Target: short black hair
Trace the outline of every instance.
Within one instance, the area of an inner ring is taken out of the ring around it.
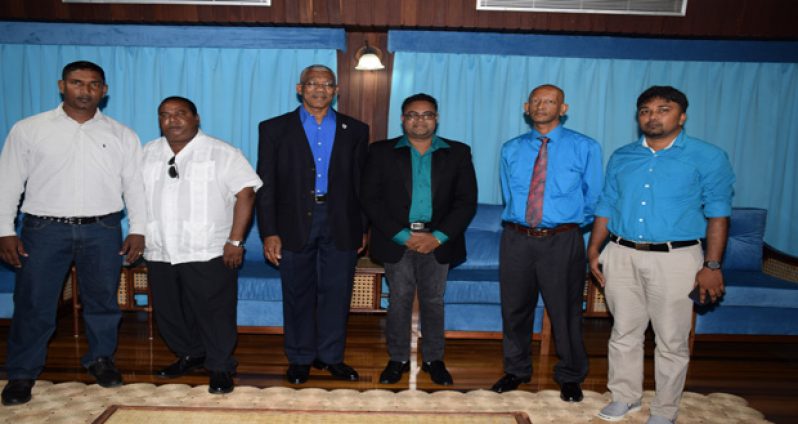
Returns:
[[[438,110],[438,104],[436,99],[430,95],[423,93],[418,93],[413,95],[406,98],[402,103],[401,107],[402,113],[404,113],[408,105],[414,102],[419,101],[424,101],[432,104],[436,113]]]
[[[97,72],[101,77],[104,84],[105,82],[105,74],[103,69],[98,65],[92,62],[86,61],[76,61],[66,65],[62,71],[62,80],[66,80],[68,74],[74,71],[79,70],[89,70]]]
[[[679,104],[682,113],[686,113],[689,104],[686,95],[677,89],[671,86],[651,86],[642,93],[640,95],[637,100],[637,109],[639,109],[651,100],[657,98],[668,100]]]
[[[166,103],[170,101],[178,101],[184,103],[190,110],[194,116],[197,116],[198,114],[196,106],[192,101],[186,98],[179,96],[171,96],[162,100],[158,107],[158,111]]]

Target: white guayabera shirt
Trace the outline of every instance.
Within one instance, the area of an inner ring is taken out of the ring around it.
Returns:
[[[201,131],[175,156],[165,137],[153,140],[144,147],[141,169],[145,187],[147,220],[145,259],[174,264],[205,261],[221,256],[232,226],[236,193],[247,187],[252,187],[256,190],[262,186],[262,182],[240,150],[220,140],[210,137]],[[176,177],[169,177],[170,160],[175,157]]]

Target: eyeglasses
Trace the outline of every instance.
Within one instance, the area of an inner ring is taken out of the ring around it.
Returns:
[[[406,119],[415,121],[418,120],[424,120],[426,121],[435,119],[437,117],[437,113],[433,112],[425,112],[420,114],[415,112],[408,112],[403,115]]]
[[[301,85],[311,89],[321,88],[327,90],[331,90],[335,88],[336,84],[333,82],[306,82]]]
[[[175,163],[175,157],[173,156],[168,162],[169,167],[168,170],[168,174],[170,178],[179,178],[179,174],[177,170],[177,167]]]

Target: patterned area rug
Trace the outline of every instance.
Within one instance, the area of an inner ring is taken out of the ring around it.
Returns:
[[[47,381],[37,381],[33,391],[33,400],[27,404],[13,407],[0,407],[0,422],[17,424],[36,423],[91,423],[112,405],[189,407],[236,409],[252,408],[306,411],[455,412],[525,412],[533,424],[556,423],[605,423],[594,416],[610,399],[609,395],[585,390],[583,402],[569,404],[560,400],[558,391],[546,390],[535,393],[517,390],[500,395],[483,389],[465,393],[450,391],[435,392],[370,390],[362,392],[347,389],[327,390],[313,388],[297,390],[283,387],[259,388],[239,385],[230,395],[212,395],[207,392],[207,386],[134,384],[111,389],[75,382],[54,384]],[[768,423],[761,413],[749,407],[744,399],[730,394],[716,393],[705,395],[687,392],[683,395],[679,423],[720,424],[755,424]],[[622,423],[646,423],[652,392],[645,392],[642,410],[629,415]]]
[[[403,424],[529,424],[530,420],[524,412],[472,412],[468,413],[448,412],[385,412],[363,411],[354,412],[340,411],[304,411],[261,409],[201,408],[122,406],[110,406],[93,424],[138,424],[145,423],[176,424],[190,423],[195,424],[216,423],[237,424],[280,424],[300,422],[304,424],[367,424],[380,423]]]

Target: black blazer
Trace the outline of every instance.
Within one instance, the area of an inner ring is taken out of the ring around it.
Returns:
[[[311,228],[316,176],[315,162],[297,109],[291,112],[259,123],[259,150],[257,172],[264,184],[257,192],[256,204],[259,229],[261,238],[279,234],[284,250],[299,251],[307,242]],[[365,219],[359,207],[358,194],[361,174],[367,152],[369,128],[366,124],[336,111],[336,132],[329,165],[327,201],[328,212],[336,247],[341,250],[353,250],[360,247],[365,230]]]
[[[372,226],[370,249],[371,256],[381,262],[395,263],[401,259],[406,247],[393,242],[392,237],[401,230],[409,227],[408,218],[411,204],[412,186],[412,167],[410,147],[396,149],[396,145],[402,137],[374,143],[370,146],[362,183],[361,202]],[[459,142],[442,139],[451,146],[447,149],[439,149],[433,152],[431,176],[432,196],[432,210],[431,229],[441,231],[449,237],[448,241],[433,251],[438,263],[457,263],[464,260],[466,256],[464,233],[476,211],[477,201],[477,184],[469,146]]]

